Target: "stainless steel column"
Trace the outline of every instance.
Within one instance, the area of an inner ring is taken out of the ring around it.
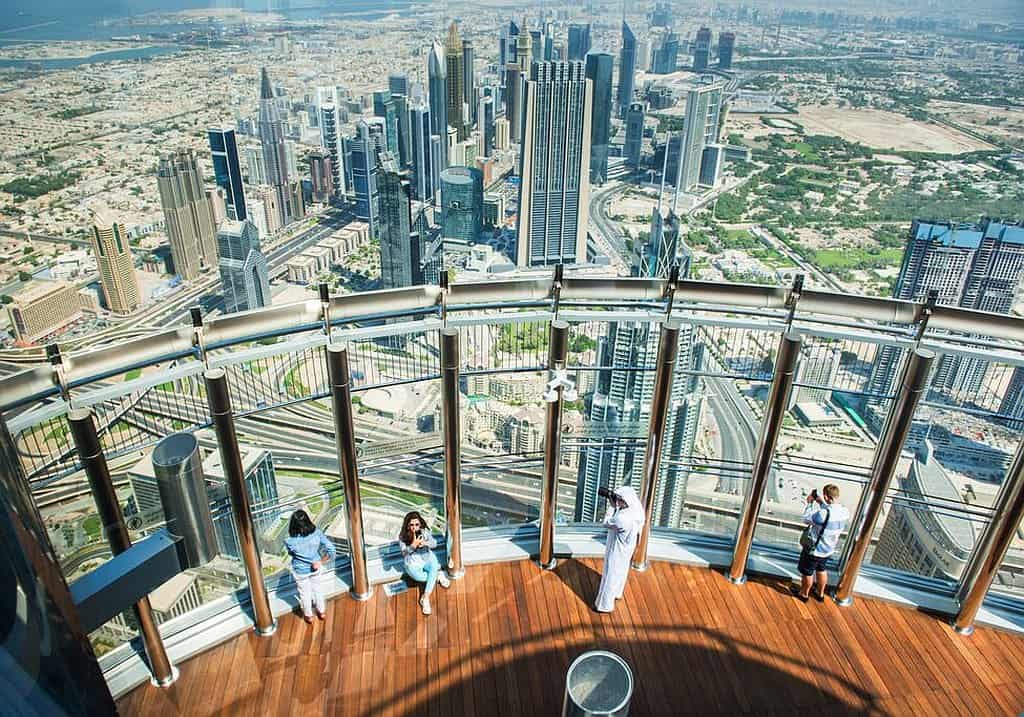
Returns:
[[[913,416],[919,401],[926,390],[930,370],[935,356],[934,352],[918,348],[911,353],[904,371],[898,395],[894,400],[874,457],[870,478],[860,500],[848,538],[851,545],[845,560],[835,596],[836,602],[844,606],[852,603],[854,586],[887,495],[892,477],[900,459],[904,443],[911,428]]]
[[[992,510],[993,516],[977,544],[972,561],[965,571],[959,596],[960,607],[953,624],[955,631],[968,636],[974,629],[974,621],[988,591],[1001,566],[1008,548],[1014,538],[1024,516],[1024,441],[1019,446]]]
[[[90,408],[71,409],[68,419],[74,444],[91,489],[103,527],[103,531],[113,554],[117,555],[130,548],[131,542]],[[167,688],[178,678],[178,672],[169,660],[147,595],[140,599],[133,608],[138,624],[151,672],[151,680],[154,685]]]
[[[461,495],[461,428],[459,412],[459,373],[460,353],[458,328],[446,327],[440,330],[442,397],[443,446],[444,452],[444,493],[447,530],[447,567],[449,576],[454,579],[461,578],[465,573],[462,554]]]
[[[682,323],[676,319],[670,319],[662,323],[657,361],[656,381],[654,386],[648,437],[643,466],[643,481],[641,487],[641,498],[647,518],[644,524],[632,562],[632,567],[638,571],[644,571],[650,566],[647,558],[649,537],[664,440],[668,409],[671,396],[673,377],[678,351],[679,334]]]
[[[556,564],[554,553],[554,527],[557,499],[557,485],[560,461],[561,422],[563,405],[563,389],[560,385],[556,390],[557,400],[547,404],[544,445],[544,472],[542,480],[542,490],[540,516],[540,530],[539,563],[544,569],[553,569]],[[549,336],[549,354],[548,365],[550,371],[564,369],[567,360],[568,342],[568,322],[557,319],[551,322]]]
[[[205,370],[204,377],[208,404],[220,452],[222,467],[229,492],[235,526],[239,539],[240,551],[246,570],[255,620],[255,632],[262,636],[273,635],[277,626],[270,608],[267,591],[263,579],[261,559],[254,522],[252,518],[243,465],[235,429],[228,384],[224,369]]]
[[[331,344],[326,347],[326,356],[331,389],[337,455],[346,511],[352,578],[351,596],[358,601],[368,600],[372,595],[372,587],[369,581],[365,545],[353,420],[347,346],[339,344]]]
[[[765,407],[762,428],[754,459],[751,481],[746,492],[743,508],[739,521],[732,563],[728,575],[730,582],[742,585],[746,580],[745,571],[762,501],[769,478],[776,445],[781,429],[793,383],[802,340],[799,333],[791,330],[781,337],[774,366],[774,377]]]

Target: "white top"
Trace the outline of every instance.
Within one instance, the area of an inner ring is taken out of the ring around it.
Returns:
[[[808,504],[804,511],[803,518],[804,523],[812,526],[809,532],[811,539],[818,542],[811,553],[818,557],[829,557],[835,552],[841,533],[847,529],[850,517],[850,513],[846,507],[838,503],[829,504],[822,500],[818,500]]]
[[[427,557],[431,550],[437,546],[437,541],[429,530],[424,529],[421,533],[427,543],[423,546],[415,549],[401,540],[399,542],[403,558],[404,565],[407,567],[416,568],[422,567],[426,563]]]

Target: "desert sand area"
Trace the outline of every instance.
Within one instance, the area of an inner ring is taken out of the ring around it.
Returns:
[[[795,120],[803,125],[808,135],[819,134],[836,136],[874,148],[901,151],[915,151],[948,154],[956,154],[994,148],[989,144],[949,128],[916,121],[902,115],[879,110],[838,108],[833,106],[810,106],[800,108]]]
[[[1024,138],[1024,108],[1007,108],[947,101],[932,100],[928,104],[927,109],[970,129],[976,131],[1018,142]]]

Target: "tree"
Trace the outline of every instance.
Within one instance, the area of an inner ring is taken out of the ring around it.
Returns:
[[[13,298],[9,295],[3,294],[5,295],[0,295],[0,303],[5,304],[3,305],[9,304],[13,302]]]
[[[31,280],[32,276],[29,272],[19,271],[18,275],[19,281],[26,282]]]

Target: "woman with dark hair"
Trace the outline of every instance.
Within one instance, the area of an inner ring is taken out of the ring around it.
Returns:
[[[418,582],[425,583],[423,594],[419,601],[424,615],[430,615],[432,611],[430,597],[437,581],[446,589],[451,585],[448,577],[442,572],[437,558],[432,550],[437,544],[422,516],[416,511],[411,511],[405,515],[399,539],[404,565],[405,573]]]
[[[313,524],[306,511],[299,509],[292,514],[289,525],[289,537],[285,539],[285,546],[292,559],[292,573],[295,581],[304,618],[307,623],[312,623],[314,605],[318,619],[325,619],[325,600],[319,578],[325,560],[333,560],[335,556],[335,547],[322,531]]]

